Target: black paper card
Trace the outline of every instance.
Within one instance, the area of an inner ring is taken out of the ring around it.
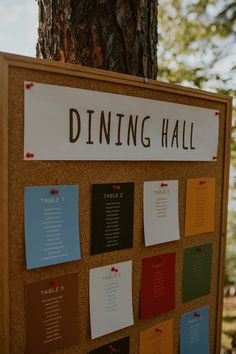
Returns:
[[[91,254],[96,254],[116,250],[130,248],[133,246],[133,221],[134,199],[134,183],[116,183],[114,184],[96,184],[92,185],[92,201],[91,224]]]
[[[96,349],[89,352],[88,354],[129,354],[129,337],[126,337],[119,340],[115,341]]]

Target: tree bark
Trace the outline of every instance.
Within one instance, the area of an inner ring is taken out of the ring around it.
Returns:
[[[41,58],[56,60],[83,65],[155,79],[157,74],[157,0],[38,0],[39,10],[39,22],[37,50],[37,56]]]

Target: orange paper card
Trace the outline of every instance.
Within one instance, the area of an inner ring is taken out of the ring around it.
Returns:
[[[159,324],[140,332],[140,350],[139,354],[173,354],[173,321],[172,319],[165,322]]]
[[[214,231],[215,209],[215,178],[197,178],[193,179],[187,179],[186,204],[185,229],[185,236],[188,236],[206,233]]]

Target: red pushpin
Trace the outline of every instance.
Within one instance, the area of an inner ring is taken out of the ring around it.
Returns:
[[[28,89],[30,89],[34,86],[33,82],[29,82],[31,83],[26,83],[25,87]]]
[[[56,279],[54,279],[51,281],[51,285],[56,288],[57,287],[59,287],[61,283],[60,280]]]
[[[164,183],[161,183],[161,187],[168,187],[168,184]]]
[[[114,267],[112,267],[111,270],[113,272],[118,272],[118,269]]]
[[[161,329],[157,328],[155,330],[156,333],[162,333],[163,331]]]
[[[200,181],[200,185],[205,184],[206,184],[206,181]]]
[[[25,158],[33,158],[34,156],[34,154],[29,152],[28,153],[27,152],[25,156],[27,157]]]
[[[217,110],[215,113],[215,116],[219,116],[220,114],[219,110],[218,112]]]
[[[113,189],[117,191],[120,190],[121,186],[120,188],[120,185],[113,185]]]
[[[213,156],[213,160],[217,161],[218,160],[218,156]]]
[[[56,195],[60,193],[59,190],[55,189],[52,189],[51,192],[52,195]]]
[[[199,318],[201,315],[199,313],[195,312],[194,314],[194,318],[195,317]]]
[[[110,353],[116,353],[117,352],[117,348],[116,350],[112,345],[109,345],[108,349]]]
[[[204,252],[206,250],[202,247],[198,247],[197,250],[199,252]]]

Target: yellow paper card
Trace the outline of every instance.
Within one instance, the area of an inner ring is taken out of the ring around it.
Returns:
[[[185,228],[185,236],[195,235],[214,231],[215,209],[215,178],[201,178],[189,179],[187,180],[186,203]]]
[[[159,324],[140,332],[140,350],[139,354],[173,354],[173,321],[172,319],[165,322]]]

